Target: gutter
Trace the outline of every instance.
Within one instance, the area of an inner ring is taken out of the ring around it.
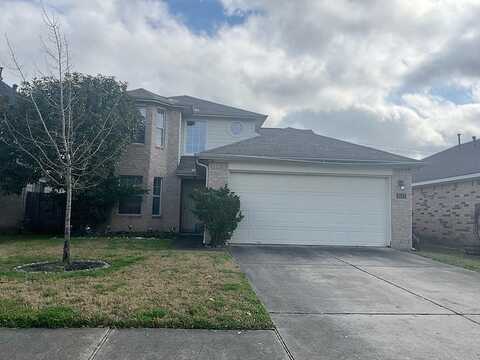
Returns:
[[[431,180],[412,183],[412,187],[417,187],[421,186],[438,184],[443,183],[454,182],[473,179],[478,178],[480,178],[480,173],[472,173],[472,174],[456,176]]]
[[[222,115],[214,114],[198,113],[192,112],[191,116],[192,118],[197,117],[206,117],[223,118],[227,118],[249,120],[256,121],[261,120],[265,121],[266,120],[268,116],[266,115],[257,116],[239,115]]]
[[[418,167],[423,166],[424,163],[420,161],[377,161],[373,160],[335,159],[318,159],[314,158],[308,159],[309,158],[301,159],[281,157],[257,156],[242,155],[222,154],[201,154],[197,157],[201,159],[224,160],[262,160],[271,161],[271,160],[318,164],[341,165],[365,165],[388,166],[403,166]]]

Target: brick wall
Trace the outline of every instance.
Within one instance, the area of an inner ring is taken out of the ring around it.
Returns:
[[[477,242],[474,232],[474,212],[475,204],[480,203],[480,180],[468,181],[430,185],[415,187],[413,191],[414,208],[413,227],[415,233],[419,235],[422,240],[443,245],[456,246],[470,245]]]
[[[228,163],[224,162],[210,161],[208,169],[208,179],[207,186],[213,188],[220,188],[224,186],[224,185],[228,183]]]
[[[179,230],[180,210],[180,187],[181,181],[175,173],[179,160],[179,131],[181,116],[180,111],[166,111],[166,123],[165,146],[161,147],[156,144],[154,138],[154,115],[157,110],[157,106],[143,106],[146,108],[145,135],[145,144],[131,144],[118,165],[117,170],[118,175],[134,175],[143,177],[143,185],[149,192],[143,196],[142,209],[142,215],[130,215],[118,214],[118,206],[113,209],[110,221],[112,231],[127,231],[131,225],[134,231],[145,231],[150,230],[166,231],[172,229]],[[152,194],[154,177],[162,177],[161,216],[152,216]]]
[[[411,169],[394,169],[393,171],[391,183],[391,247],[398,249],[402,249],[407,250],[411,248],[412,244],[412,189],[411,185],[412,181]],[[402,192],[398,185],[399,181],[403,181],[405,188]],[[406,198],[402,198],[402,195],[397,196],[397,194],[404,194]]]

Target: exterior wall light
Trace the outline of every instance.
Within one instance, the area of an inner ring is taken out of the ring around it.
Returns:
[[[398,182],[398,186],[401,191],[404,191],[406,187],[405,188],[405,184],[403,180],[399,180]]]

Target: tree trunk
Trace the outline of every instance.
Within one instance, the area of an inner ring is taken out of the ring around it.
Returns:
[[[71,172],[71,168],[68,168],[66,174],[66,196],[65,219],[64,238],[63,255],[62,260],[65,266],[70,265],[70,248],[71,226],[71,215],[72,193],[72,185]]]

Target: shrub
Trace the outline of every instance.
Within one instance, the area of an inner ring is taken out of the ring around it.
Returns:
[[[226,186],[220,189],[204,188],[195,190],[191,196],[194,201],[194,207],[192,211],[202,223],[203,222],[210,235],[212,246],[223,246],[232,236],[239,223],[243,218],[240,209],[240,198]]]

